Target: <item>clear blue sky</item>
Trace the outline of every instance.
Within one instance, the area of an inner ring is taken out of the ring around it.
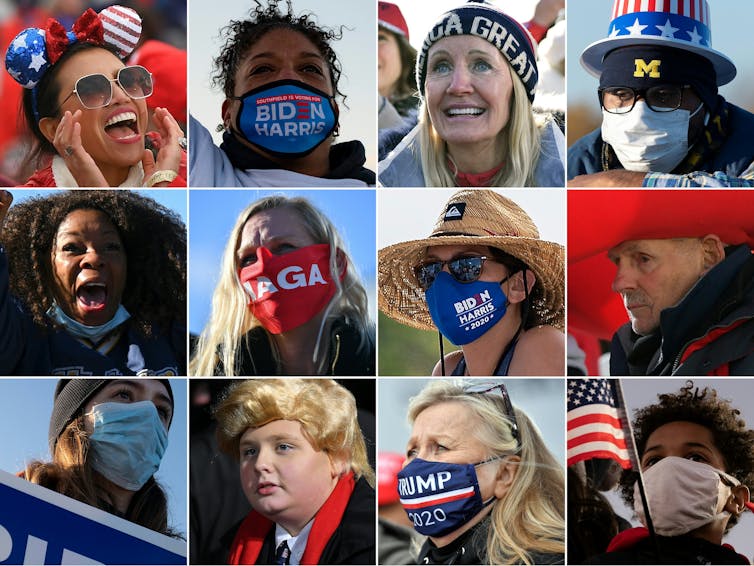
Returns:
[[[0,452],[0,469],[12,473],[20,472],[27,462],[36,459],[49,462],[48,433],[49,421],[53,405],[53,395],[57,380],[32,378],[12,379],[2,378],[0,382],[0,430],[5,431]],[[168,447],[156,477],[167,491],[169,504],[169,522],[177,530],[187,536],[187,388],[185,379],[170,379],[175,402],[174,415],[168,438]]]
[[[223,250],[238,214],[249,204],[265,196],[284,193],[288,196],[305,196],[333,222],[346,243],[349,253],[365,283],[370,300],[370,310],[372,317],[376,317],[375,292],[375,232],[375,190],[289,190],[285,191],[247,190],[191,189],[190,196],[191,217],[189,231],[190,266],[189,279],[190,296],[189,315],[189,330],[194,333],[200,333],[208,318],[212,294],[217,282]]]

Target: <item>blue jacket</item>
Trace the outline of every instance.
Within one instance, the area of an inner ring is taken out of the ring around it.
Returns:
[[[730,113],[728,122],[730,129],[727,139],[709,161],[701,165],[698,170],[711,173],[719,171],[731,177],[739,177],[754,161],[754,114],[744,110],[730,103],[726,103]],[[601,158],[603,143],[601,136],[601,128],[597,128],[574,143],[568,150],[568,180],[578,175],[591,174],[603,171]]]
[[[19,375],[46,376],[50,375],[75,376],[155,375],[164,376],[186,375],[186,330],[176,323],[168,332],[161,332],[153,326],[153,336],[147,337],[131,324],[131,319],[123,324],[120,337],[106,349],[101,347],[102,352],[93,348],[61,329],[50,326],[43,328],[34,323],[30,315],[10,292],[8,264],[4,249],[0,248],[0,376]]]
[[[426,187],[418,147],[418,126],[406,135],[401,143],[382,161],[378,165],[378,179],[380,184],[385,187]],[[564,187],[565,140],[563,134],[557,126],[554,121],[549,121],[542,129],[539,159],[535,173],[534,186],[541,187]]]

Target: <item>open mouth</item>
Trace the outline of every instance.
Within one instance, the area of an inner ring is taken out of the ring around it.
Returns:
[[[138,131],[137,116],[135,112],[124,112],[110,118],[105,124],[105,130],[108,135],[116,139],[123,139],[130,138],[139,133]]]
[[[76,295],[80,306],[86,311],[100,311],[105,308],[107,301],[107,288],[105,284],[100,282],[90,282],[79,286],[76,291]]]
[[[269,495],[273,493],[277,487],[277,485],[273,483],[269,482],[260,482],[257,487],[257,493],[261,495]]]
[[[466,107],[462,108],[451,108],[445,111],[445,114],[450,117],[466,116],[473,117],[479,116],[486,112],[486,110],[482,108],[476,107]]]

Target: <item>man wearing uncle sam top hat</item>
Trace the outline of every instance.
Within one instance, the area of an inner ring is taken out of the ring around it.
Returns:
[[[728,84],[736,75],[736,67],[728,57],[712,48],[708,0],[615,0],[607,37],[591,44],[583,52],[579,61],[589,73],[599,78],[598,94],[603,117],[601,127],[580,139],[569,149],[568,164],[569,186],[754,186],[754,115],[726,101],[717,91],[718,86]]]

